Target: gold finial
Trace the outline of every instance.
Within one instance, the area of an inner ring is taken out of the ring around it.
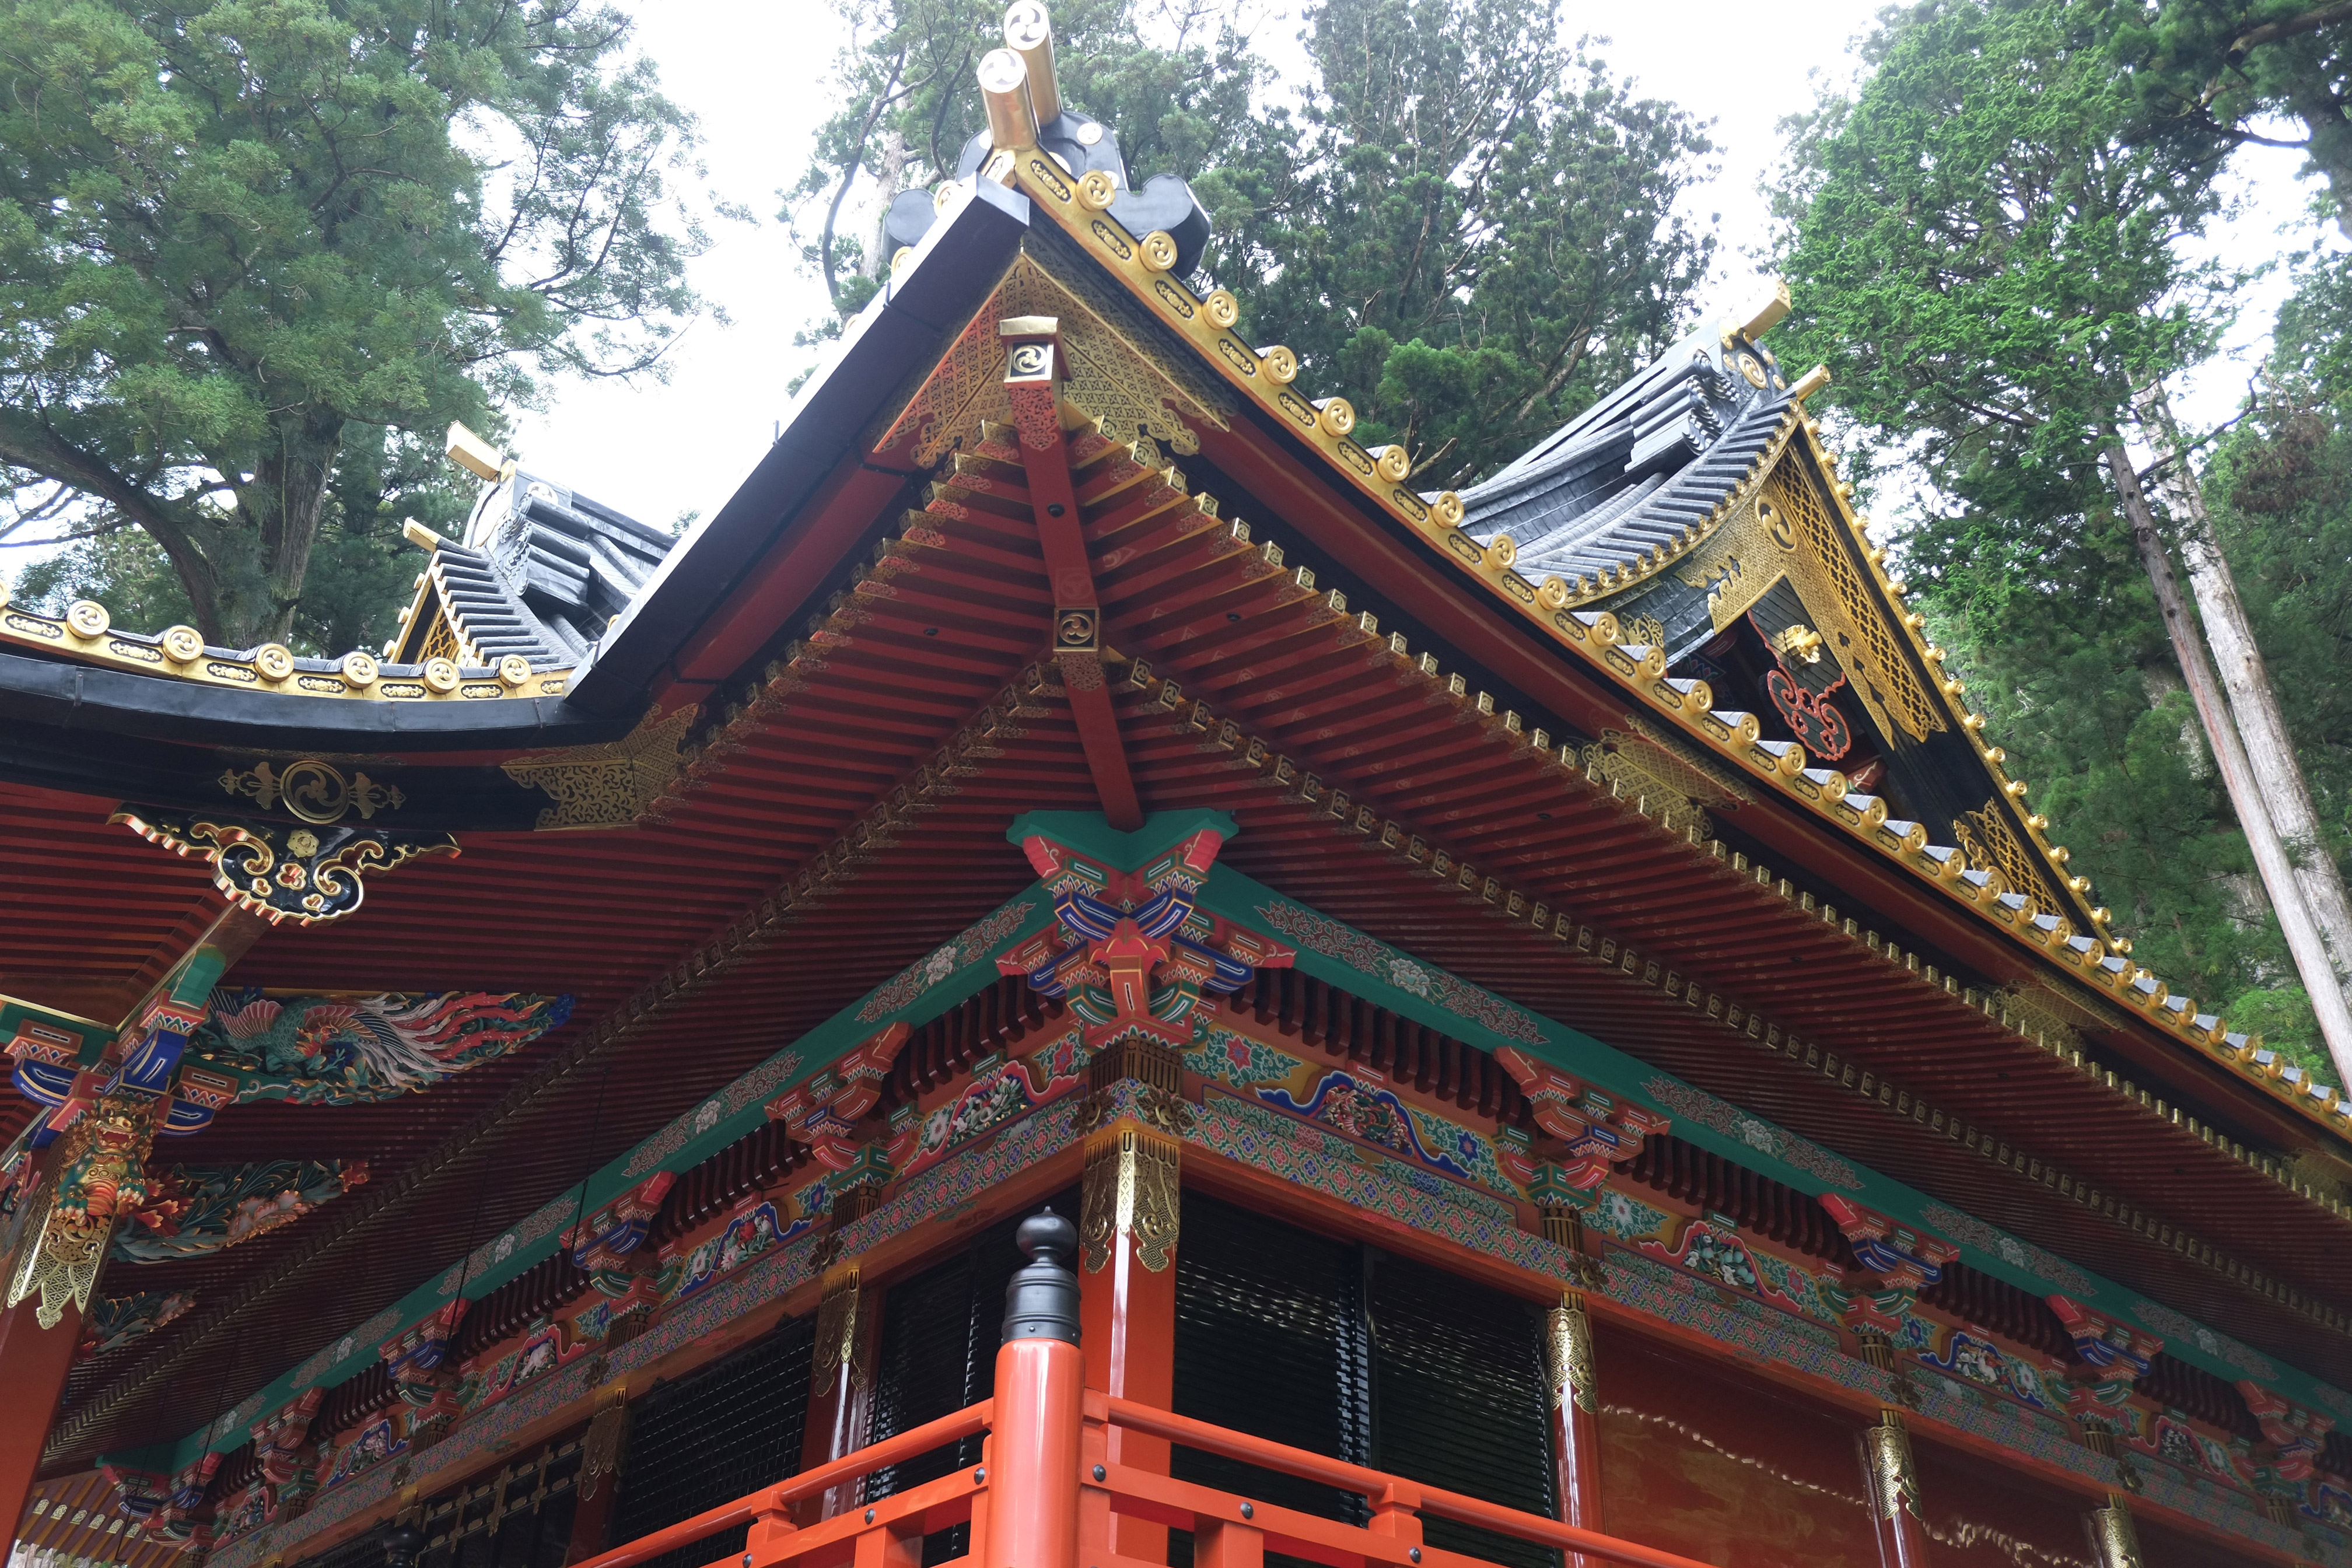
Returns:
[[[985,101],[992,145],[997,151],[1035,146],[1038,135],[1038,120],[1024,57],[1009,47],[990,51],[980,62],[977,74]]]
[[[407,519],[403,521],[402,536],[406,542],[429,552],[436,551],[447,542],[437,531],[414,519]]]
[[[486,481],[496,482],[505,477],[507,460],[503,455],[461,423],[452,421],[447,433],[446,455],[451,461]]]
[[[1767,280],[1767,292],[1748,309],[1742,321],[1736,324],[1736,331],[1752,342],[1760,338],[1790,313],[1792,302],[1789,288],[1783,279],[1773,278]]]
[[[1800,404],[1811,395],[1827,388],[1831,384],[1831,375],[1825,364],[1817,364],[1790,388],[1791,400]]]
[[[1063,113],[1064,108],[1058,94],[1052,27],[1045,6],[1037,0],[1019,0],[1007,10],[1002,26],[1006,47],[1020,55],[1025,66],[1031,100],[1039,124],[1050,123]]]

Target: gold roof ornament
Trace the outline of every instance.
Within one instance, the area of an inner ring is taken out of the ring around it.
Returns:
[[[453,421],[448,429],[444,453],[449,460],[485,481],[498,482],[510,472],[511,466],[508,458],[462,423]]]

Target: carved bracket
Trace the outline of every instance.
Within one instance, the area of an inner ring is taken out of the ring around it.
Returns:
[[[1235,993],[1258,968],[1291,966],[1296,950],[1198,910],[1196,901],[1225,836],[1214,826],[1202,826],[1138,871],[1121,871],[1034,832],[1022,845],[1053,898],[1057,926],[1026,941],[997,960],[1002,973],[1024,975],[1042,995],[1065,999],[1082,1022],[1082,1042],[1091,1048],[1137,1032],[1181,1046],[1191,1044],[1196,1022],[1216,1016],[1216,996]]]
[[[877,1104],[895,1061],[912,1035],[911,1026],[900,1021],[874,1035],[806,1082],[768,1102],[764,1108],[768,1121],[784,1122],[794,1137],[810,1147],[818,1163],[833,1173],[847,1172],[857,1160],[862,1145],[856,1141],[856,1126]]]
[[[1635,1159],[1646,1139],[1668,1132],[1672,1120],[1642,1107],[1626,1104],[1580,1083],[1570,1076],[1512,1046],[1498,1048],[1495,1056],[1528,1098],[1538,1131],[1565,1146],[1566,1159],[1534,1163],[1522,1178],[1538,1203],[1570,1201],[1567,1194],[1591,1194],[1606,1178],[1612,1165]]]
[[[127,806],[110,819],[129,826],[149,841],[204,860],[213,868],[215,884],[234,904],[274,924],[289,920],[302,925],[341,918],[361,907],[364,875],[390,870],[419,856],[458,854],[457,840],[446,833],[405,834],[345,824],[309,826],[170,813],[148,806]]]

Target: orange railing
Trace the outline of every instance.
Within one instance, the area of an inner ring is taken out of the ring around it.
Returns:
[[[585,1561],[575,1568],[630,1568],[741,1524],[751,1526],[739,1568],[919,1568],[923,1537],[969,1521],[971,1551],[949,1568],[1143,1568],[1111,1550],[1114,1514],[1192,1532],[1196,1568],[1259,1568],[1269,1551],[1336,1568],[1493,1568],[1482,1560],[1423,1544],[1422,1517],[1444,1519],[1571,1554],[1568,1560],[1648,1568],[1705,1568],[1691,1559],[1076,1387],[1083,1365],[1075,1346],[1037,1340],[1009,1342],[1000,1354],[997,1396]],[[1113,1426],[1364,1496],[1372,1517],[1363,1527],[1309,1515],[1108,1460],[1107,1433]],[[980,1463],[810,1525],[794,1523],[795,1505],[977,1433],[987,1433]],[[737,1559],[720,1559],[709,1568],[738,1568]]]

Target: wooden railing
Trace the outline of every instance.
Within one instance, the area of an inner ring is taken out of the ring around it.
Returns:
[[[718,1559],[709,1568],[920,1568],[923,1537],[969,1522],[971,1552],[944,1568],[1145,1568],[1111,1550],[1114,1514],[1192,1532],[1196,1568],[1259,1568],[1269,1551],[1335,1568],[1493,1568],[1483,1560],[1423,1545],[1422,1518],[1441,1518],[1570,1554],[1568,1560],[1648,1568],[1706,1568],[1692,1559],[1083,1389],[1083,1359],[1076,1345],[1050,1340],[1009,1341],[999,1353],[996,1396],[584,1561],[575,1568],[632,1568],[741,1524],[751,1526],[741,1557]],[[1108,1433],[1113,1426],[1363,1496],[1371,1517],[1362,1527],[1297,1511],[1109,1460]],[[794,1523],[797,1504],[978,1433],[986,1433],[981,1462],[812,1524]]]

